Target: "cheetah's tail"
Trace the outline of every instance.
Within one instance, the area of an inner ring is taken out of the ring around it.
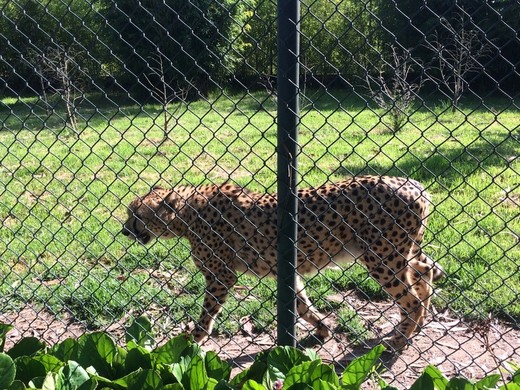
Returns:
[[[421,253],[419,262],[423,264],[423,266],[426,266],[425,272],[429,273],[430,271],[433,273],[432,277],[432,281],[434,282],[438,281],[444,277],[445,273],[441,265],[437,262],[433,260],[423,252],[424,253]]]
[[[426,261],[431,267],[432,273],[433,271],[433,276],[432,280],[435,282],[440,280],[441,279],[445,276],[445,272],[441,265],[437,262],[434,261],[430,258],[426,256]]]
[[[433,281],[435,282],[443,278],[444,278],[445,274],[444,270],[439,264],[435,262],[434,265],[435,265],[433,269],[434,274],[433,275]]]

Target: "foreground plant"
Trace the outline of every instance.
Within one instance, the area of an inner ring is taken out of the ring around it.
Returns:
[[[76,340],[70,338],[50,348],[32,336],[22,339],[8,351],[0,354],[0,379],[0,389],[79,389],[83,390],[100,388],[125,389],[213,389],[219,381],[227,381],[231,373],[231,367],[227,362],[223,362],[214,352],[203,352],[199,346],[183,335],[173,338],[163,345],[154,347],[155,342],[151,336],[151,324],[146,318],[140,317],[126,331],[126,348],[119,347],[110,336],[99,331],[81,336]],[[2,343],[10,326],[2,324]]]
[[[349,390],[360,389],[362,384],[369,378],[381,389],[395,389],[384,382],[377,373],[381,365],[379,360],[385,348],[379,345],[366,354],[353,360],[346,368],[341,376],[337,374],[333,365],[323,363],[314,350],[303,351],[289,347],[278,347],[259,354],[252,366],[231,378],[231,364],[221,360],[214,352],[204,352],[190,337],[182,335],[173,338],[161,346],[156,346],[152,334],[150,320],[141,316],[126,330],[126,348],[120,347],[106,333],[98,332],[83,335],[76,340],[68,339],[51,347],[33,337],[24,338],[7,351],[2,353],[6,335],[12,326],[0,324],[0,389],[19,390],[29,389],[60,390],[83,390],[106,389],[153,390],[157,389],[188,390],[223,390],[230,389],[263,390],[309,389],[322,390]],[[512,375],[508,383],[498,387],[501,375],[490,375],[475,383],[463,378],[448,379],[436,368],[429,366],[412,386],[412,390],[488,389],[520,390],[520,366],[510,365],[509,370]]]

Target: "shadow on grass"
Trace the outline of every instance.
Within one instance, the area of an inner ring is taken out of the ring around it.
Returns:
[[[57,97],[51,98],[49,107],[40,97],[23,98],[0,103],[0,119],[4,129],[15,131],[23,130],[36,131],[49,130],[60,131],[67,127],[65,107],[63,101]],[[141,115],[153,119],[156,114],[153,105],[157,106],[158,102],[149,97],[138,100],[125,94],[112,94],[92,93],[86,95],[79,105],[78,110],[79,127],[106,128],[114,118],[126,118],[133,119]],[[316,111],[333,114],[337,110],[349,111],[355,116],[367,110],[377,115],[376,106],[372,103],[370,98],[351,89],[309,89],[301,99],[302,116],[311,111]],[[223,111],[229,113],[230,108],[228,103],[233,102],[235,109],[244,114],[248,112],[252,115],[260,110],[266,110],[276,115],[276,108],[275,97],[264,91],[257,91],[244,94],[237,92],[231,95],[223,94],[216,95],[206,101],[194,101],[189,103],[190,106],[208,102],[214,112]],[[489,97],[484,106],[481,100],[469,99],[459,109],[477,113],[482,111],[489,112],[486,106],[492,106],[498,113],[506,110],[517,109],[511,99],[502,99]],[[428,95],[426,99],[421,99],[413,113],[432,113],[435,107],[442,106],[442,96]],[[201,114],[202,118],[208,113],[204,110]],[[196,114],[198,110],[194,108],[191,112]]]
[[[64,103],[61,99],[54,97],[47,103],[36,97],[35,98],[19,99],[6,103],[0,104],[0,130],[18,131],[25,130],[36,132],[49,130],[59,133],[70,128],[67,123],[67,116]],[[108,96],[97,93],[87,95],[77,107],[78,130],[88,127],[102,129],[107,127],[111,121],[117,118],[134,118],[140,115],[152,117],[155,116],[146,110],[145,106],[158,103],[151,101],[146,101],[139,102],[125,95],[118,95]]]
[[[342,175],[356,175],[370,174],[400,176],[410,177],[422,182],[434,181],[448,189],[476,172],[497,169],[506,170],[518,157],[518,151],[520,147],[520,134],[518,131],[499,134],[490,134],[482,135],[477,139],[467,145],[461,143],[448,140],[437,146],[433,152],[426,158],[414,155],[413,149],[408,150],[397,162],[390,162],[384,163],[374,160],[365,163],[351,164],[339,167],[335,174]]]

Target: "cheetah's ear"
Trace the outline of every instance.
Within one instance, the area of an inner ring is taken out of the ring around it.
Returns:
[[[165,221],[169,221],[173,220],[185,204],[185,201],[177,194],[175,190],[172,190],[165,196],[161,203],[160,207],[158,211],[158,215]]]
[[[142,200],[150,209],[155,211],[157,214],[157,212],[162,205],[165,195],[166,191],[159,187],[154,186],[147,196],[145,196]]]
[[[154,192],[150,192],[145,195],[136,197],[129,206],[129,210],[132,212],[138,211],[136,210],[141,209],[143,213],[147,213],[151,211],[153,212],[158,206],[158,204],[153,193]]]

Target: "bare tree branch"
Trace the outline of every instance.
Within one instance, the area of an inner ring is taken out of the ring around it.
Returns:
[[[453,23],[444,18],[441,19],[441,24],[443,28],[443,32],[436,31],[430,50],[434,52],[437,61],[437,65],[432,67],[438,71],[438,77],[434,74],[430,74],[431,78],[441,84],[447,89],[451,96],[452,104],[452,111],[455,111],[463,94],[468,89],[468,83],[467,79],[470,74],[480,71],[482,67],[480,59],[486,57],[491,53],[491,46],[485,42],[483,36],[477,28],[466,28],[468,22],[472,27],[472,21],[467,22],[464,10],[459,13],[458,18]]]
[[[401,130],[405,123],[408,121],[410,108],[413,106],[418,92],[423,84],[423,79],[421,76],[417,83],[409,81],[414,61],[408,51],[404,51],[401,55],[393,45],[392,48],[392,55],[390,62],[386,62],[377,68],[377,74],[373,75],[366,73],[365,82],[373,100],[379,107],[383,109],[390,118],[390,123],[386,125],[394,132]],[[388,73],[388,68],[390,68],[390,76]]]
[[[71,48],[66,49],[60,46],[50,47],[42,51],[34,53],[32,56],[36,64],[35,69],[39,77],[46,106],[47,111],[51,106],[48,100],[46,91],[48,89],[59,95],[65,105],[66,115],[65,121],[75,134],[78,134],[77,115],[77,107],[79,103],[84,97],[84,81],[87,75],[86,71],[80,67],[82,52]]]
[[[190,87],[176,89],[168,82],[166,73],[165,65],[163,59],[164,55],[159,52],[151,59],[155,65],[149,67],[150,71],[149,75],[145,75],[146,80],[150,84],[152,96],[161,106],[161,110],[156,119],[162,115],[163,117],[162,124],[163,138],[160,143],[161,144],[167,140],[171,129],[171,121],[184,105],[189,93]],[[179,101],[182,103],[177,106],[173,112],[170,110],[171,104],[175,101]]]

